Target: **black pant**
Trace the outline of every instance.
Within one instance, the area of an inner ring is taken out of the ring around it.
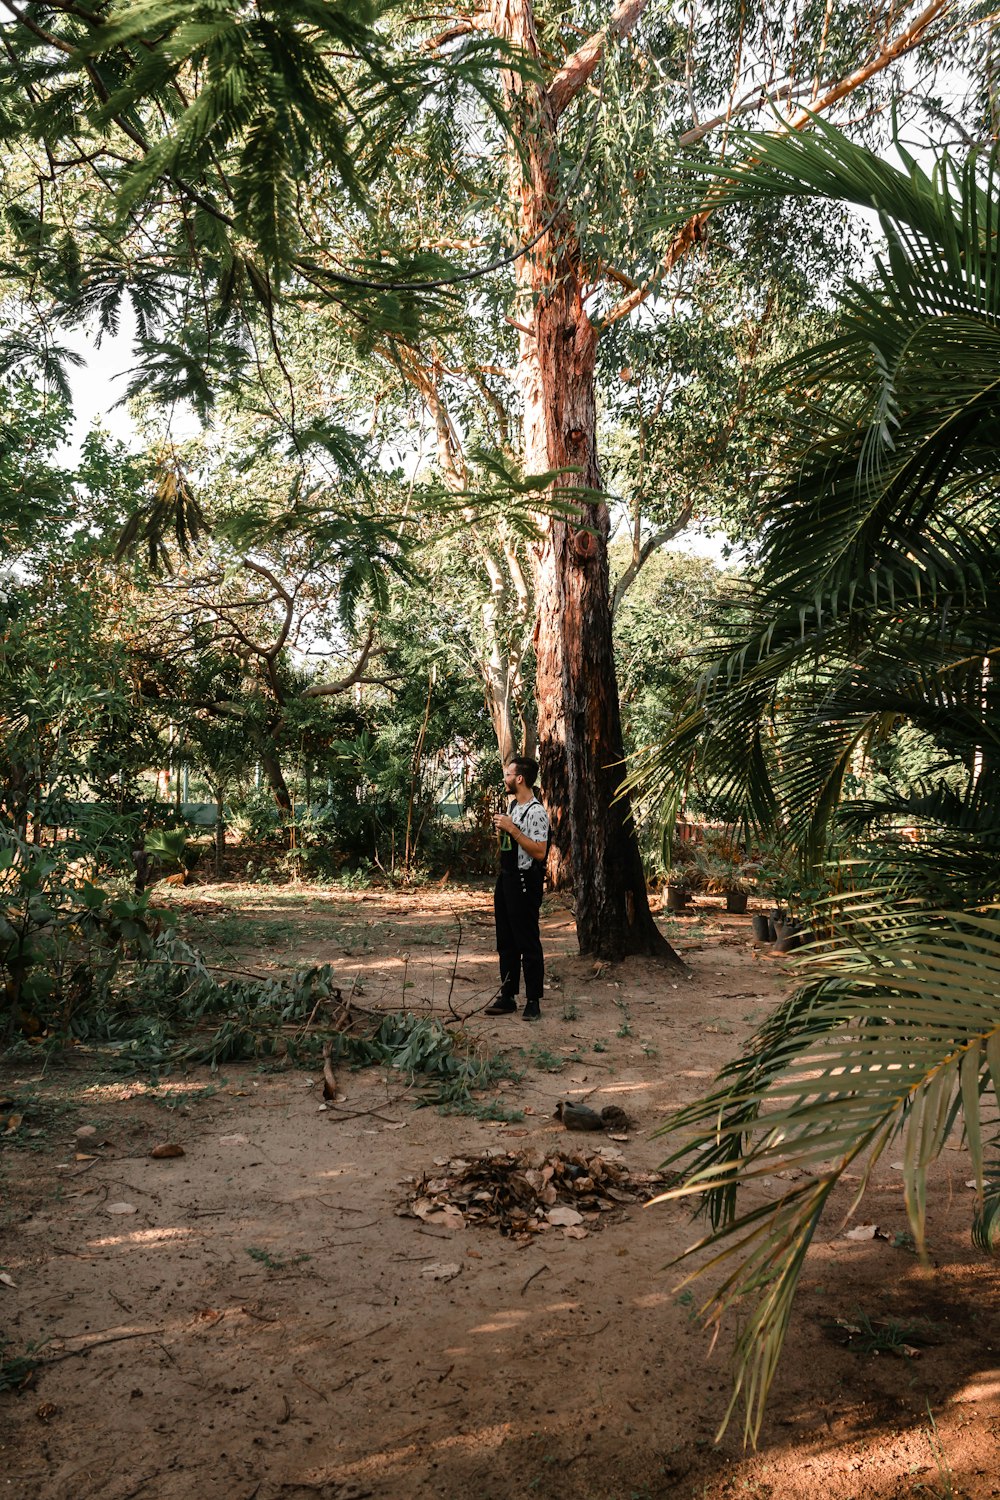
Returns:
[[[523,967],[526,999],[530,1001],[542,999],[544,975],[544,963],[539,930],[539,915],[542,899],[544,879],[544,864],[533,860],[530,870],[500,870],[494,893],[496,943],[498,952],[502,995],[512,999],[518,992]]]

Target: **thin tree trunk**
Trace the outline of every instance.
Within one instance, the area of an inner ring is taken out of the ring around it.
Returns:
[[[281,813],[290,815],[292,811],[292,801],[290,792],[284,777],[282,769],[274,748],[262,750],[260,762],[265,777],[274,797],[275,803]]]
[[[677,958],[650,914],[642,863],[628,801],[616,795],[623,776],[623,742],[613,651],[607,551],[609,516],[602,498],[596,447],[596,333],[583,305],[579,246],[568,214],[556,210],[561,190],[556,176],[556,106],[541,86],[510,73],[506,79],[509,104],[517,118],[522,155],[511,156],[511,179],[522,241],[538,240],[517,263],[518,293],[515,321],[520,330],[518,377],[524,412],[524,462],[529,475],[558,471],[560,489],[583,489],[577,521],[548,518],[534,567],[537,619],[535,637],[541,783],[553,825],[552,875],[559,881],[572,863],[580,950],[613,959],[632,953]],[[493,13],[494,26],[517,47],[540,59],[531,0],[497,0]]]
[[[221,878],[223,872],[226,843],[226,829],[224,815],[223,793],[221,789],[216,789],[216,800],[215,853],[215,868],[216,876]]]

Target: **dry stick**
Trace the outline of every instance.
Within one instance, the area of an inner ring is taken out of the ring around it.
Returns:
[[[62,1352],[45,1358],[41,1363],[48,1364],[59,1362],[74,1357],[88,1354],[92,1349],[117,1342],[147,1337],[152,1337],[166,1332],[166,1328],[160,1328],[123,1334],[95,1340],[80,1349]]]
[[[303,1386],[328,1404],[328,1397],[301,1377],[296,1374],[294,1376]]]
[[[534,1271],[528,1278],[520,1289],[520,1295],[523,1296],[531,1283],[537,1276],[550,1269],[547,1264],[544,1264]]]
[[[323,1090],[324,1098],[330,1101],[335,1101],[337,1096],[337,1089],[336,1078],[331,1061],[332,1042],[328,1041],[324,1044],[322,1053],[323,1057],[323,1066],[324,1086]]]
[[[331,1352],[336,1353],[359,1342],[374,1336],[376,1334],[395,1326],[391,1321],[386,1323],[357,1336],[335,1347]],[[331,1326],[330,1323],[325,1326]]]
[[[605,1331],[610,1325],[610,1318],[600,1327],[594,1330],[578,1332],[567,1332],[562,1335],[565,1338],[579,1338],[594,1337]]]
[[[452,1001],[463,935],[461,916],[458,911],[454,909],[453,913],[458,930],[458,934],[446,1001],[450,1015],[462,1025],[468,1017],[457,1013],[454,1008]]]
[[[350,1111],[344,1111],[340,1106],[334,1106],[336,1112],[333,1116],[334,1123],[342,1123],[354,1118],[365,1117],[374,1118],[389,1125],[398,1126],[401,1122],[389,1119],[383,1115],[378,1113],[374,1110]]]

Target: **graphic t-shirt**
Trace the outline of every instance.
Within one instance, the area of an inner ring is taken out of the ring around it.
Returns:
[[[520,832],[525,836],[536,841],[543,842],[547,840],[549,832],[549,820],[544,808],[538,800],[534,799],[530,802],[522,804],[514,802],[511,808],[510,815]],[[518,845],[517,850],[517,865],[520,870],[530,869],[533,862],[531,855]]]

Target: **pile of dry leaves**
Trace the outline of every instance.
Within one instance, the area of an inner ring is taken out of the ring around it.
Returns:
[[[542,1157],[538,1153],[490,1151],[474,1159],[438,1158],[435,1162],[436,1172],[411,1181],[412,1189],[400,1213],[443,1228],[458,1230],[469,1224],[496,1228],[503,1236],[526,1237],[558,1227],[570,1238],[584,1238],[589,1231],[621,1219],[625,1205],[649,1201],[676,1180],[675,1174],[629,1171],[619,1151],[604,1146],[590,1155],[557,1153]]]

